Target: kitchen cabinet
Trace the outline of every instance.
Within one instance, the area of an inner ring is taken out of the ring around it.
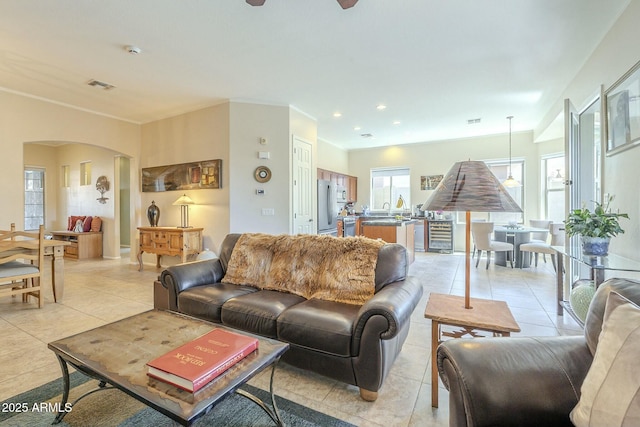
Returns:
[[[347,198],[348,202],[353,203],[357,202],[357,177],[351,176],[347,176]]]
[[[375,239],[380,239],[388,243],[399,243],[407,249],[407,254],[409,265],[415,260],[415,221],[377,221],[366,221],[361,223],[362,235]]]
[[[181,258],[182,263],[186,262],[189,255],[198,254],[202,249],[202,228],[159,227],[138,227],[139,233],[139,248],[138,255],[139,269],[141,272],[143,268],[142,255],[144,252],[156,254],[156,268],[161,268],[160,262],[162,255],[177,256]]]
[[[317,170],[317,180],[327,180],[333,182],[336,186],[344,188],[347,194],[347,201],[353,203],[357,202],[357,177],[347,175],[319,168]]]

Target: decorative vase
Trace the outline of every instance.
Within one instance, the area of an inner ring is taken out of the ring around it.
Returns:
[[[581,236],[582,244],[582,251],[584,255],[605,256],[608,254],[608,250],[610,241],[610,238],[595,237]]]
[[[570,304],[571,308],[577,317],[584,323],[592,299],[595,293],[595,286],[593,281],[589,280],[577,280],[574,284],[570,292]]]
[[[160,214],[160,210],[153,200],[151,204],[148,208],[147,211],[147,217],[152,227],[156,227],[158,224]]]

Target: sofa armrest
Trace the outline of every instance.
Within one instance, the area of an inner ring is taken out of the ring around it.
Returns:
[[[534,426],[547,425],[572,425],[569,419],[569,413],[578,402],[582,383],[591,364],[592,357],[583,336],[564,336],[560,337],[538,337],[459,339],[446,341],[437,348],[437,361],[439,374],[449,392],[450,426],[472,426],[477,427],[503,425]]]
[[[163,286],[168,289],[169,295],[169,310],[178,311],[177,301],[178,295],[185,290],[193,287],[217,283],[224,277],[224,271],[221,263],[218,258],[204,260],[175,265],[163,270],[160,276],[160,280]]]
[[[354,345],[357,353],[361,336],[368,320],[372,317],[378,315],[382,316],[386,319],[387,323],[385,330],[380,335],[380,339],[390,339],[396,336],[402,325],[408,322],[412,313],[420,300],[423,293],[422,285],[413,277],[408,277],[404,280],[398,281],[387,285],[379,291],[361,307],[358,313],[358,318],[354,326]]]

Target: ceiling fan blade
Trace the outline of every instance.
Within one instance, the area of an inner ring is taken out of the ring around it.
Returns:
[[[352,7],[359,1],[357,0],[337,0],[340,5],[343,9],[347,9]]]
[[[265,0],[246,0],[246,3],[250,4],[252,6],[262,6],[265,2]]]

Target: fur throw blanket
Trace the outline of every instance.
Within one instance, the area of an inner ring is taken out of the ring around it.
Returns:
[[[381,241],[362,237],[339,238],[323,235],[271,235],[259,233],[246,233],[241,236],[234,247],[223,282],[233,284],[254,286],[260,289],[288,292],[308,299],[312,298],[361,305],[373,296],[375,289],[375,271],[379,250],[385,243]]]

